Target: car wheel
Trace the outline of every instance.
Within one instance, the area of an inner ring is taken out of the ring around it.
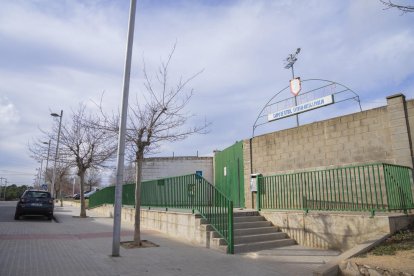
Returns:
[[[51,215],[47,216],[48,221],[49,220],[52,220],[53,216],[54,215]]]
[[[16,220],[19,220],[20,219],[20,215],[16,213],[14,216],[15,221]]]

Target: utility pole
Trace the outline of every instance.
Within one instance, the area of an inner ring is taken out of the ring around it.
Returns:
[[[128,105],[131,65],[134,33],[136,6],[136,0],[131,0],[130,5],[129,25],[128,30],[127,45],[125,65],[124,71],[123,90],[121,105],[120,128],[118,140],[117,170],[115,192],[114,213],[113,232],[112,255],[114,257],[119,257],[120,247],[121,222],[122,200],[122,186],[124,171],[125,140],[126,132],[126,126]]]
[[[3,180],[5,180],[5,184],[7,185],[7,179],[2,177],[0,177],[0,186],[3,184]],[[6,187],[5,189],[6,185],[4,188],[4,200],[5,202],[6,194]],[[0,195],[1,197],[1,192]]]
[[[5,180],[5,184],[4,193],[4,201],[6,201],[6,194],[7,186],[8,182],[6,178]]]
[[[61,126],[63,114],[63,110],[62,109],[60,114],[61,115],[59,115],[55,113],[51,113],[51,116],[55,117],[59,117],[59,124],[57,140],[55,156],[54,160],[54,164],[53,171],[52,180],[51,191],[52,197],[57,197],[54,194],[56,175],[56,165],[58,157],[59,145],[60,136],[61,132]],[[61,200],[62,201],[62,197]],[[62,204],[62,202],[60,203]]]

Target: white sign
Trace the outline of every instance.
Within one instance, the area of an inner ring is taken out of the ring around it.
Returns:
[[[296,78],[295,78],[291,80],[290,81],[290,87],[291,93],[295,96],[297,96],[301,90],[301,82],[299,77],[298,77]]]
[[[257,192],[257,178],[251,178],[250,183],[250,188],[251,192]]]
[[[333,104],[334,100],[333,95],[329,95],[322,98],[319,98],[287,109],[279,111],[274,113],[268,114],[268,120],[269,122],[287,117],[304,112],[308,111],[328,105]]]

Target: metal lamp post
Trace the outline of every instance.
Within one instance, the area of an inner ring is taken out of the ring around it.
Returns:
[[[297,60],[297,55],[300,53],[301,49],[302,48],[297,48],[296,52],[294,54],[290,54],[286,59],[285,69],[291,69],[292,75],[292,80],[296,79],[295,78],[294,71],[294,64]],[[296,123],[298,127],[299,125],[299,121],[298,114],[295,115],[296,119]],[[297,94],[295,94],[294,99],[295,106],[297,106]]]
[[[50,151],[51,141],[50,138],[48,142],[41,142],[44,144],[48,144],[48,148],[47,155],[46,164],[44,178],[45,183],[46,185],[47,172],[49,159]]]
[[[57,196],[55,195],[54,194],[54,190],[56,174],[56,166],[58,155],[59,144],[60,138],[61,128],[61,124],[63,115],[63,111],[62,109],[60,115],[56,114],[58,113],[51,113],[51,116],[60,118],[59,123],[58,135],[57,140],[55,156],[54,161],[53,174],[52,178],[51,191],[52,197]],[[63,206],[62,202],[61,203]]]
[[[132,53],[135,21],[136,5],[137,0],[131,0],[130,5],[130,10],[128,31],[127,42],[126,57],[124,70],[123,91],[121,105],[121,109],[120,128],[118,140],[117,168],[117,172],[115,192],[114,213],[113,233],[112,254],[113,257],[119,257],[120,247],[121,221],[122,199],[122,185],[124,170],[125,141],[126,131],[127,111],[128,107],[129,89],[131,66]]]

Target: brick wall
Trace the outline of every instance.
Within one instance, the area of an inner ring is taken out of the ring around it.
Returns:
[[[249,185],[251,172],[266,175],[270,175],[283,172],[316,168],[325,168],[331,166],[372,162],[385,162],[413,167],[411,139],[414,129],[414,101],[405,101],[405,95],[399,94],[388,97],[386,106],[310,124],[267,134],[243,141],[245,177],[245,199],[247,208],[254,207],[254,195],[250,191]]]

